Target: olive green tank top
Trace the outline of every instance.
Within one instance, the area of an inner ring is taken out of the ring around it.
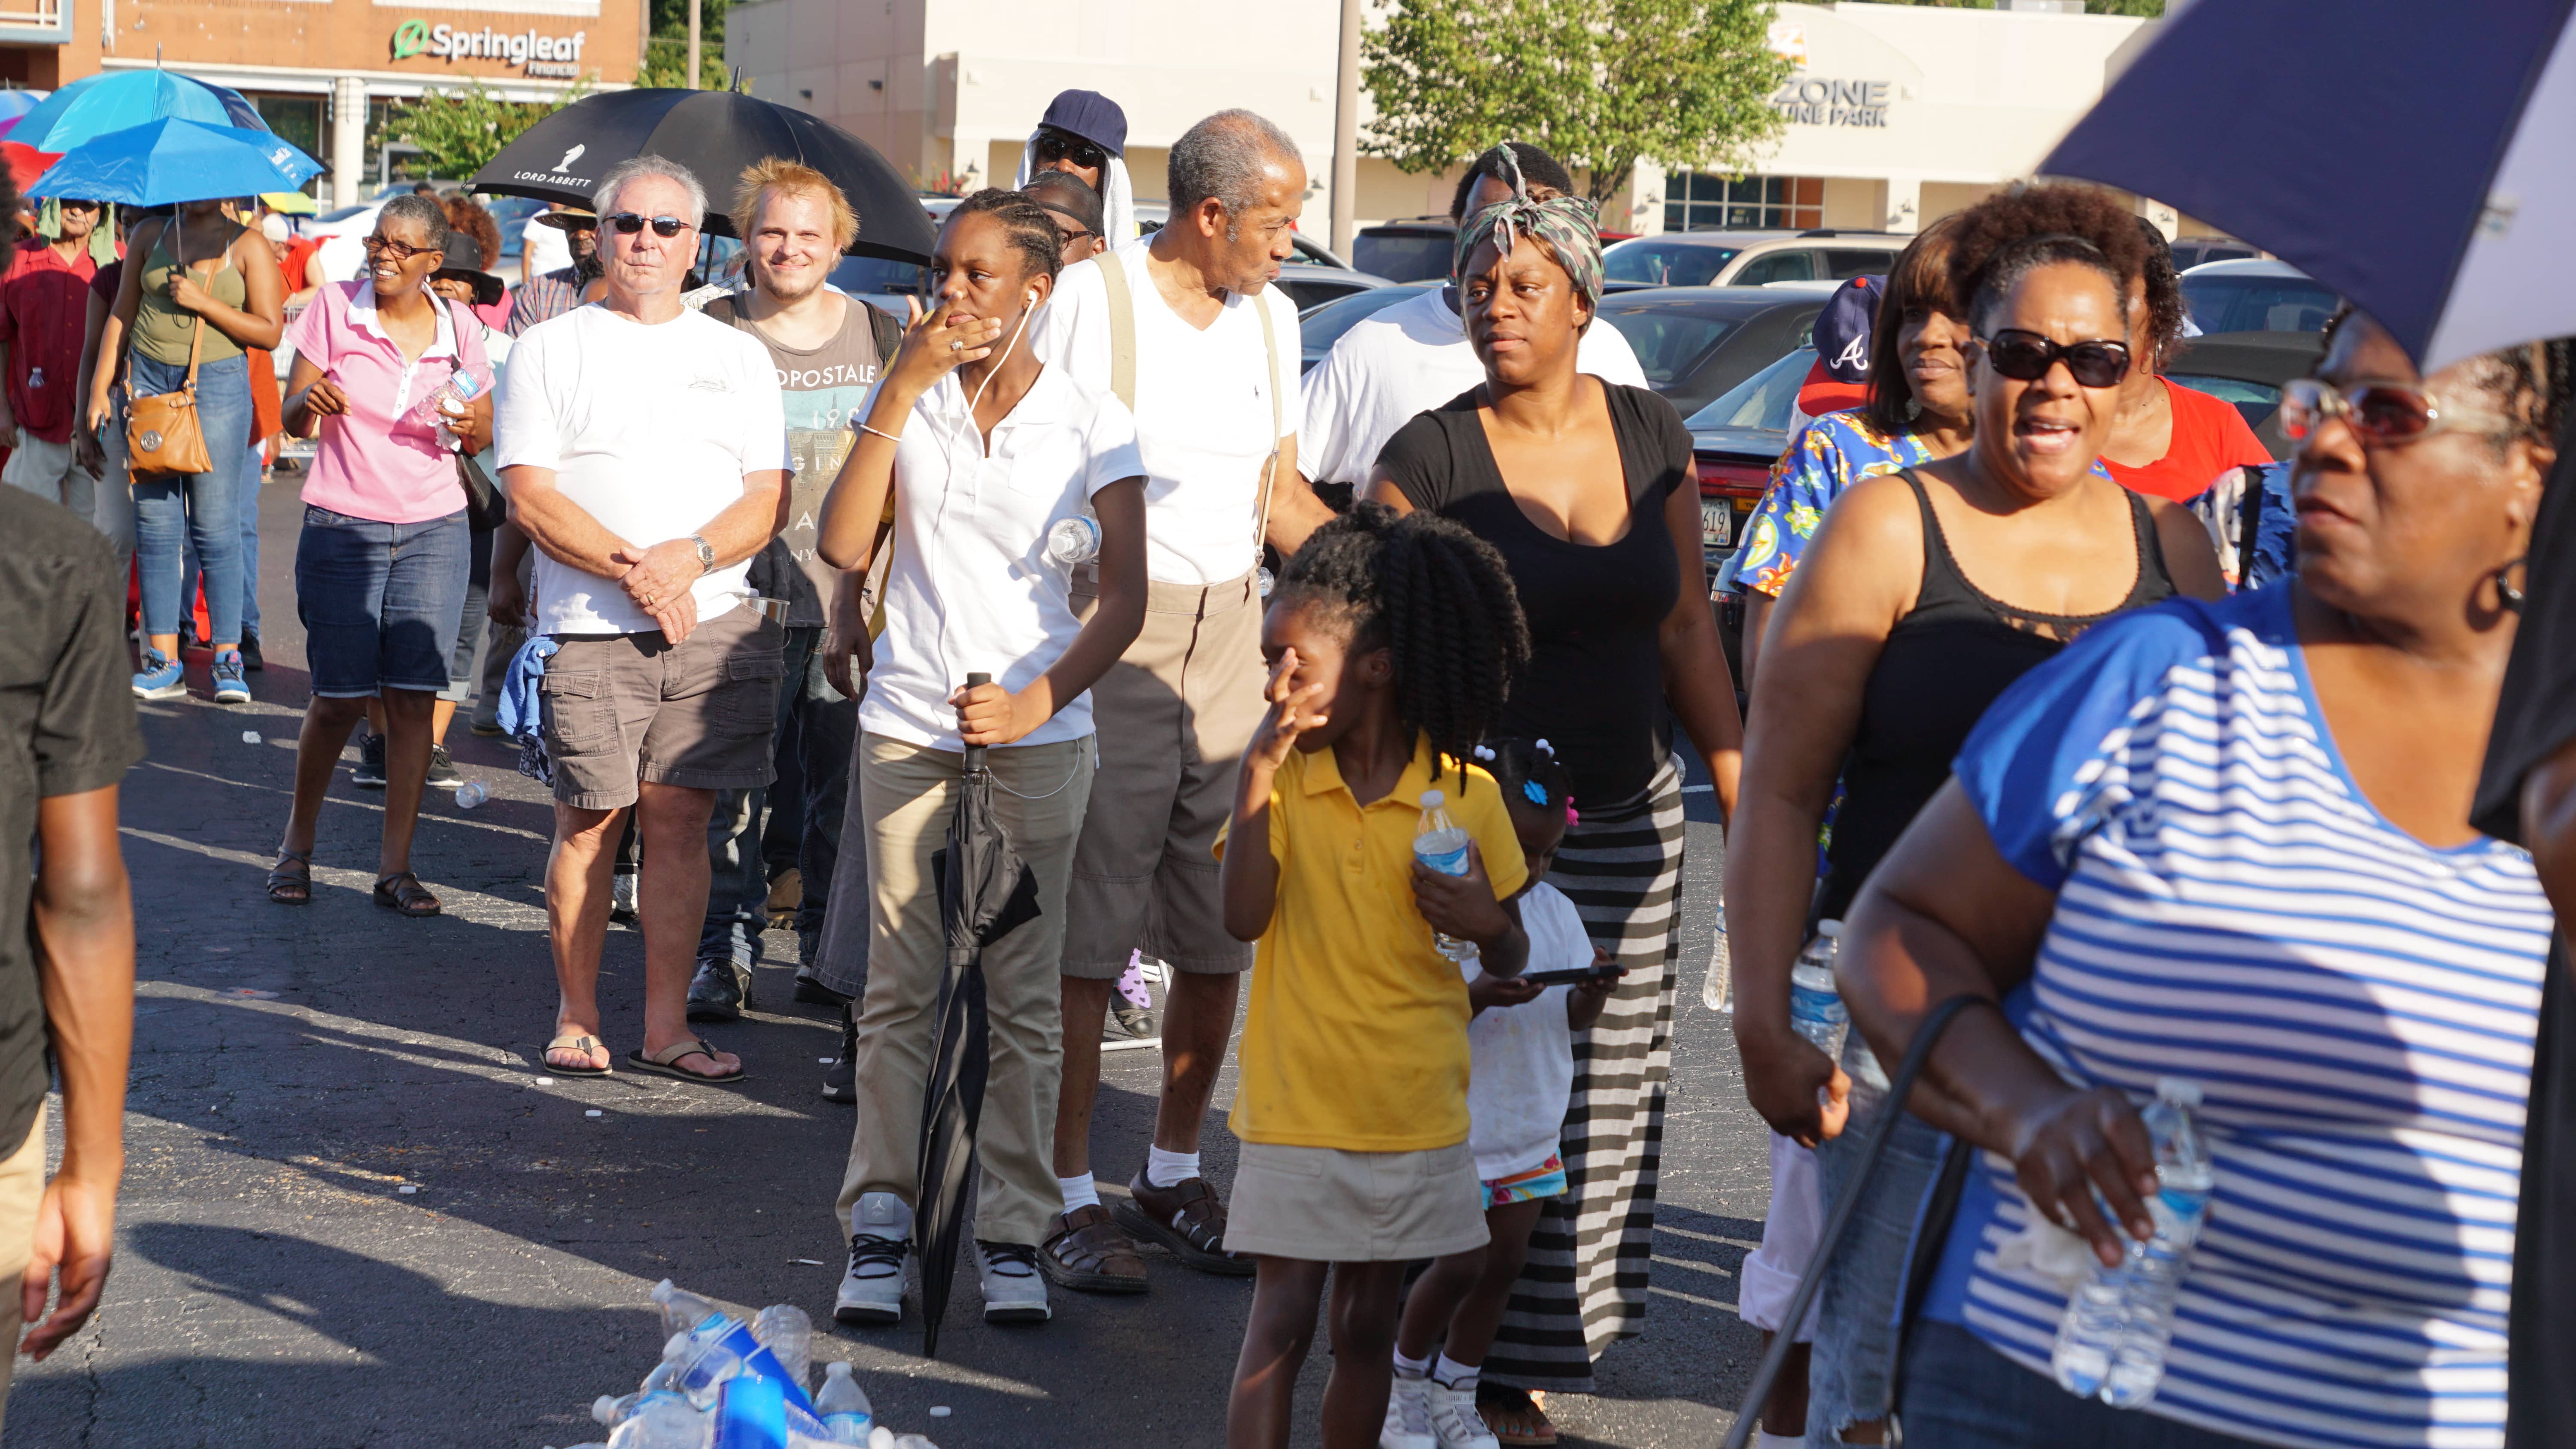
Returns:
[[[168,228],[152,247],[140,279],[141,294],[136,319],[133,344],[141,356],[169,365],[183,367],[188,363],[193,335],[202,321],[197,315],[175,306],[167,296],[168,281],[179,263],[167,248]],[[216,299],[236,309],[246,309],[246,278],[233,264],[227,247],[220,267],[210,278],[199,268],[195,279]],[[204,325],[200,366],[240,355],[245,349],[215,326]]]

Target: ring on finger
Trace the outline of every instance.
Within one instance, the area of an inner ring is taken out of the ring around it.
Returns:
[[[959,340],[952,340],[949,344],[949,350],[952,352],[960,352],[964,350],[964,343]]]

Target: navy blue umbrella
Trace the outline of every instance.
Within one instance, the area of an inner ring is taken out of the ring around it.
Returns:
[[[2202,0],[2179,13],[2042,164],[2042,173],[2100,181],[2158,199],[2282,257],[2373,315],[2429,369],[2514,343],[2576,333],[2576,96],[2576,47],[2567,34],[2576,0],[2482,0],[2471,6],[2408,0]]]

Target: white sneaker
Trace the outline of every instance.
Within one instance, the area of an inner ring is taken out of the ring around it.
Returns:
[[[1471,1387],[1452,1389],[1426,1378],[1428,1386],[1428,1419],[1430,1429],[1439,1449],[1499,1449],[1499,1441],[1477,1410],[1475,1390]]]
[[[1025,1245],[988,1242],[978,1239],[976,1248],[985,1319],[991,1323],[1046,1322],[1051,1316],[1046,1282],[1040,1273],[1036,1249]]]
[[[1399,1374],[1392,1382],[1384,1426],[1379,1439],[1379,1449],[1438,1449],[1430,1418],[1430,1392],[1434,1387],[1427,1378],[1408,1378]]]
[[[864,1193],[853,1215],[854,1232],[850,1242],[848,1266],[835,1298],[834,1319],[851,1326],[887,1326],[901,1322],[913,1211],[892,1193]]]

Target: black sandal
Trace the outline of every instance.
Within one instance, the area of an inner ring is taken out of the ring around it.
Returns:
[[[312,898],[312,885],[310,852],[281,852],[279,864],[268,873],[266,887],[268,899],[274,903],[298,906],[310,905]],[[289,869],[290,861],[298,869]]]
[[[375,884],[373,895],[374,903],[409,917],[428,917],[440,914],[440,901],[424,887],[413,872],[406,871],[394,875],[380,878]]]

